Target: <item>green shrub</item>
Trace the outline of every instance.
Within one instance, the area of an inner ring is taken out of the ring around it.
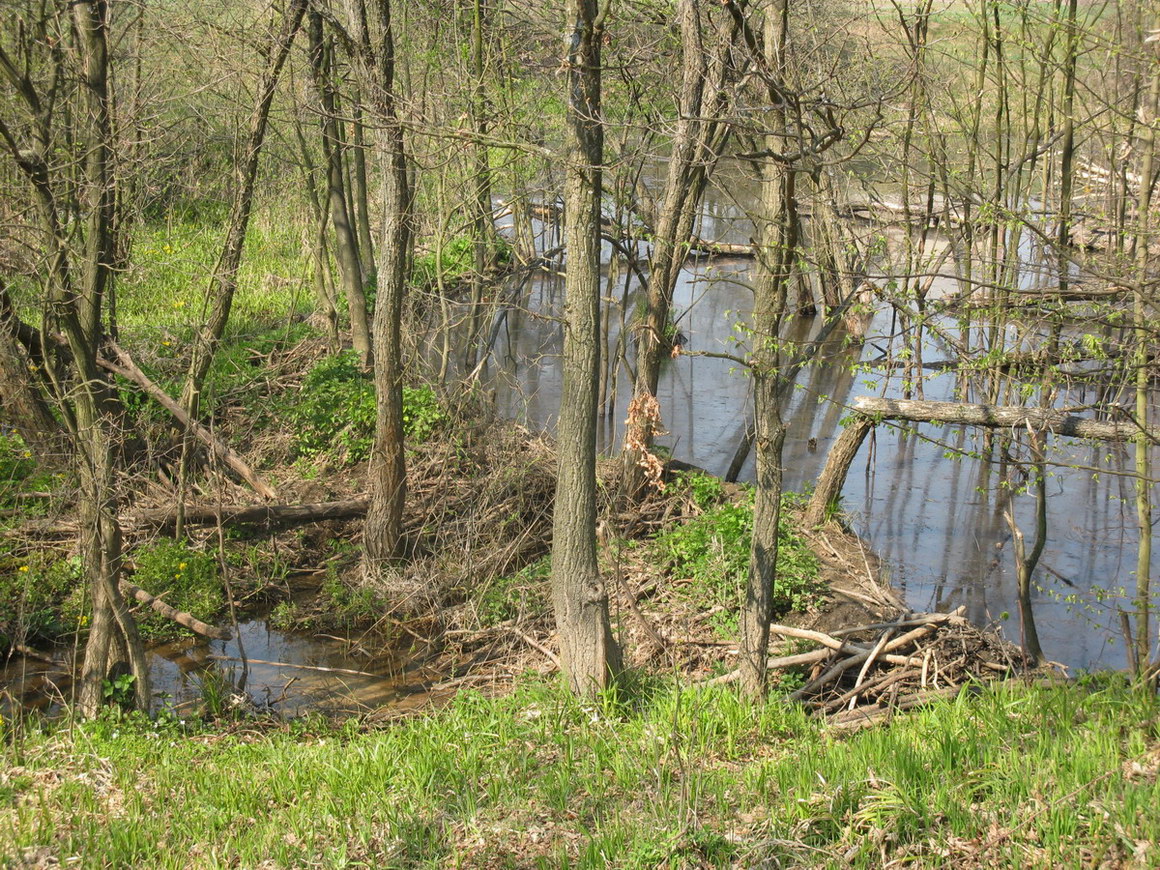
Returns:
[[[517,617],[533,615],[544,612],[548,606],[546,591],[551,566],[550,557],[546,555],[511,575],[494,578],[484,584],[476,593],[476,609],[481,625],[489,627]]]
[[[136,584],[178,610],[188,612],[200,619],[211,622],[224,611],[226,602],[216,560],[211,555],[190,549],[185,543],[169,539],[164,539],[152,544],[138,548],[132,556],[136,569],[133,579]],[[143,609],[139,616],[139,627],[143,637],[150,640],[168,637],[188,631],[150,609]]]
[[[13,641],[31,638],[53,639],[77,628],[77,620],[70,620],[61,613],[62,603],[72,597],[84,602],[85,587],[83,571],[79,558],[61,558],[53,551],[37,551],[24,557],[8,552],[0,552],[0,648],[9,646]]]
[[[721,631],[736,632],[738,612],[748,574],[751,547],[754,494],[752,489],[747,489],[740,500],[720,503],[709,508],[700,516],[659,536],[657,545],[672,571],[679,576],[692,579],[691,592],[705,608],[720,605],[725,609],[713,622]],[[803,611],[816,602],[820,593],[818,562],[806,543],[793,532],[783,510],[779,530],[777,572],[774,591],[775,612]],[[699,484],[702,498],[712,493],[712,486]],[[794,498],[788,493],[783,501],[783,507]]]
[[[328,453],[346,464],[353,464],[367,458],[373,445],[376,416],[375,390],[369,375],[363,369],[356,352],[349,350],[320,360],[306,376],[299,399],[290,409],[288,415],[297,428],[297,448],[304,456]],[[416,388],[403,387],[404,434],[422,443],[443,426],[447,418],[433,390],[428,385]]]

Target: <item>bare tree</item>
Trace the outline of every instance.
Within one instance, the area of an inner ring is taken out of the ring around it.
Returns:
[[[558,424],[558,472],[553,525],[551,585],[563,667],[569,686],[578,694],[589,695],[609,685],[620,667],[620,654],[609,623],[608,594],[598,568],[596,546],[596,429],[600,359],[599,328],[601,203],[603,148],[601,109],[601,44],[608,5],[598,12],[596,0],[569,0],[565,8],[572,28],[568,34],[566,61],[568,94],[564,198],[567,260],[565,286],[563,386]]]
[[[30,9],[11,35],[14,42],[0,45],[0,69],[22,112],[0,119],[0,139],[29,186],[36,205],[37,227],[44,252],[44,266],[38,278],[46,296],[46,318],[36,341],[68,380],[52,383],[56,400],[62,404],[79,476],[79,513],[82,538],[82,556],[93,608],[77,702],[85,715],[94,715],[103,701],[102,682],[114,671],[125,666],[134,677],[136,704],[146,710],[150,702],[149,674],[136,624],[118,587],[122,558],[121,530],[118,519],[118,463],[123,447],[121,425],[125,417],[115,389],[96,362],[109,330],[115,275],[113,269],[116,247],[113,235],[114,179],[111,170],[113,133],[109,62],[110,9],[107,3],[100,0]],[[84,218],[84,228],[74,245],[62,207],[76,201]],[[58,156],[70,137],[76,142],[76,165],[62,164]],[[71,124],[63,142],[56,123]],[[37,51],[46,41],[56,46],[44,56]],[[64,337],[60,345],[47,336],[59,331]]]

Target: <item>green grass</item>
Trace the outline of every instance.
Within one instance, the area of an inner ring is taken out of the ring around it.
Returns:
[[[268,866],[273,867],[526,867],[880,866],[893,859],[915,866],[1086,866],[1129,859],[1151,866],[1160,837],[1160,748],[1156,699],[1124,687],[992,688],[901,717],[890,726],[842,738],[778,700],[754,707],[726,688],[696,689],[661,681],[636,686],[634,692],[584,705],[552,686],[527,680],[508,698],[462,693],[443,710],[370,732],[300,723],[272,731],[243,727],[187,735],[177,724],[110,719],[11,736],[0,760],[0,853],[42,846],[78,867]]]

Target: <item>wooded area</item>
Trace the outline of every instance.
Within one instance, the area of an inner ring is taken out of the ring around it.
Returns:
[[[560,664],[573,691],[586,696],[612,685],[626,665],[613,624],[607,543],[649,529],[665,484],[663,369],[683,355],[732,361],[751,382],[752,412],[735,465],[754,459],[749,565],[736,607],[738,682],[755,699],[767,693],[779,582],[787,410],[800,372],[825,362],[825,342],[889,350],[854,365],[889,372],[901,395],[858,398],[804,516],[807,527],[824,523],[872,426],[885,421],[981,427],[985,453],[1036,503],[1034,542],[1025,547],[1009,494],[1002,506],[1015,551],[1025,653],[1042,660],[1030,598],[1049,525],[1047,484],[1056,435],[1129,444],[1136,556],[1129,600],[1120,600],[1137,673],[1156,673],[1152,573],[1157,327],[1156,154],[1160,104],[1160,13],[1151,2],[968,0],[669,0],[663,2],[476,0],[404,3],[381,0],[262,0],[171,8],[137,1],[6,2],[0,24],[0,387],[6,451],[55,478],[56,516],[36,520],[14,483],[12,529],[0,568],[15,588],[36,547],[35,523],[72,531],[88,601],[79,709],[97,714],[109,676],[128,666],[138,707],[152,703],[143,642],[127,598],[156,601],[126,580],[126,537],[150,528],[179,542],[203,524],[217,527],[201,544],[230,576],[226,526],[324,523],[363,516],[353,585],[390,594],[402,612],[438,608],[442,590],[421,578],[456,522],[499,528],[494,559],[467,548],[443,561],[504,568],[475,580],[482,589],[545,555],[524,536],[550,523],[550,586]],[[473,498],[429,473],[413,443],[446,441],[445,468],[481,468],[480,421],[493,414],[499,337],[518,313],[554,324],[556,353],[533,364],[561,370],[552,474],[529,452],[523,481]],[[732,345],[698,346],[673,299],[687,264],[742,261],[753,307],[736,315]],[[925,689],[929,664],[898,624],[836,668],[889,656]],[[306,438],[355,480],[345,498],[311,492],[330,472],[303,474]],[[562,273],[562,306],[552,314],[531,307],[531,281]],[[709,190],[729,201],[743,232],[720,238],[705,205]],[[371,390],[371,409],[357,421],[325,366],[354,371],[341,390]],[[286,337],[295,329],[326,354],[247,341],[259,328]],[[854,690],[804,692],[831,711],[863,694],[864,667]],[[257,383],[285,403],[259,413],[237,398]],[[954,402],[925,399],[932,374],[954,378]],[[194,273],[182,273],[173,241],[196,252]],[[597,473],[601,450],[618,457],[619,478]],[[866,334],[873,315],[889,311],[890,336]],[[455,515],[432,508],[437,495],[457,498]],[[185,614],[199,633],[226,633]]]

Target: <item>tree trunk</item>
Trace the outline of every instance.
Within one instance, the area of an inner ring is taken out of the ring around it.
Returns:
[[[377,50],[377,80],[373,86],[373,104],[379,117],[383,186],[383,219],[378,297],[373,320],[374,377],[377,397],[376,431],[368,475],[370,503],[364,533],[368,573],[377,574],[398,550],[406,491],[402,394],[401,321],[403,299],[410,263],[412,197],[403,130],[396,110],[394,45],[389,0],[378,0],[380,43]]]
[[[780,336],[796,252],[795,175],[792,167],[767,159],[761,166],[761,212],[758,219],[751,369],[754,381],[756,449],[756,490],[749,571],[741,617],[739,655],[741,688],[749,697],[761,697],[765,694],[769,636],[775,583],[782,483],[782,454],[786,428],[780,410],[781,363]],[[764,62],[784,81],[788,31],[788,0],[771,0],[765,6]],[[771,109],[765,145],[774,154],[782,147],[789,124],[784,100]]]
[[[1135,422],[1138,428],[1134,443],[1135,453],[1135,485],[1138,543],[1135,600],[1137,618],[1136,637],[1136,658],[1140,669],[1146,668],[1151,656],[1150,639],[1152,520],[1150,451],[1157,440],[1149,428],[1149,355],[1152,343],[1147,315],[1148,301],[1145,294],[1149,279],[1151,233],[1151,215],[1157,143],[1156,125],[1160,106],[1160,69],[1155,49],[1150,58],[1153,65],[1148,93],[1140,112],[1143,146],[1143,155],[1138,205],[1138,231],[1135,241],[1136,272],[1133,299],[1133,322],[1137,345],[1135,356]],[[1160,22],[1154,17],[1153,27]]]
[[[703,44],[700,0],[679,0],[677,11],[682,42],[681,55],[682,80],[678,110],[679,114],[673,139],[661,209],[653,237],[645,308],[636,327],[637,349],[633,404],[638,409],[649,406],[656,395],[662,358],[673,346],[669,323],[673,293],[679,273],[688,255],[698,205],[706,185],[709,165],[728,131],[717,117],[705,117],[706,105],[712,115],[719,116],[723,109],[719,76],[725,65],[719,62],[714,71],[712,90],[707,99],[705,93],[709,69]],[[649,479],[647,454],[651,449],[660,416],[640,412],[631,414],[625,430],[623,456],[626,494],[631,498],[638,498]]]
[[[363,264],[360,258],[360,247],[349,202],[343,165],[344,144],[337,117],[336,96],[331,82],[332,48],[324,37],[322,13],[312,9],[308,17],[309,50],[311,71],[320,106],[323,156],[326,169],[327,191],[331,222],[335,232],[335,253],[350,314],[352,345],[364,363],[370,362],[371,344]]]
[[[827,512],[839,499],[850,467],[867,435],[873,427],[873,420],[857,415],[843,430],[830,449],[826,464],[818,478],[812,495],[803,518],[803,526],[810,527],[818,525],[824,521]]]
[[[568,92],[565,195],[567,267],[565,285],[563,385],[558,426],[558,477],[554,508],[552,554],[552,592],[564,674],[573,692],[588,696],[609,685],[621,665],[609,621],[607,591],[598,570],[596,546],[596,431],[599,367],[600,210],[603,137],[601,116],[600,42],[602,34],[595,0],[568,0],[568,12],[573,24],[567,56]]]
[[[108,81],[108,4],[82,1],[73,4],[73,16],[83,73],[82,104],[86,117],[82,123],[87,153],[81,199],[87,215],[80,292],[73,297],[64,260],[59,263],[58,298],[69,306],[62,311],[62,323],[79,376],[75,394],[75,439],[80,478],[79,509],[81,521],[84,562],[93,602],[92,630],[87,644],[79,704],[83,715],[94,715],[102,702],[103,682],[123,660],[133,674],[137,707],[148,711],[150,703],[149,673],[137,627],[117,588],[121,561],[121,533],[117,518],[117,487],[114,464],[120,453],[118,404],[113,389],[96,366],[96,355],[104,336],[103,314],[111,287],[116,246],[112,236],[112,211],[115,200],[110,164],[111,114]]]

